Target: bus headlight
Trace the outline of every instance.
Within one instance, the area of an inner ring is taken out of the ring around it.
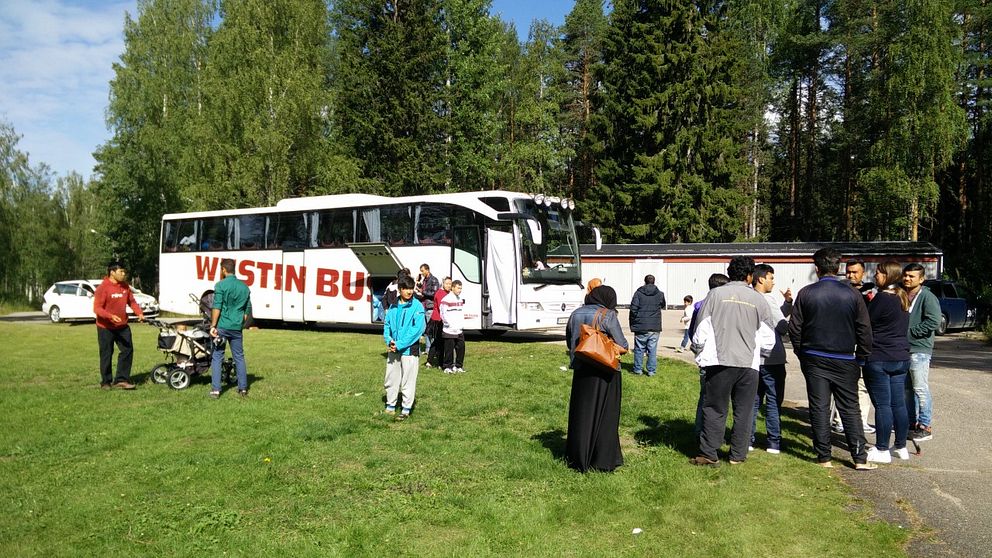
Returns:
[[[544,309],[541,303],[537,302],[520,302],[519,306],[522,310],[535,311],[543,311]]]
[[[568,202],[568,209],[570,210],[574,210],[575,208],[575,203],[573,199],[569,199]]]
[[[545,200],[545,196],[542,194],[538,194],[534,196],[534,200],[535,204],[539,205],[543,204]]]

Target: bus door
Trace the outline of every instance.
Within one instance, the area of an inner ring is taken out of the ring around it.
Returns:
[[[282,295],[282,320],[292,322],[304,322],[304,300],[305,266],[304,250],[295,251],[285,251],[282,258],[284,281]]]
[[[518,265],[514,240],[512,230],[508,232],[488,229],[487,234],[488,241],[486,245],[485,272],[485,291],[488,297],[488,313],[484,322],[484,327],[490,327],[496,324],[511,326],[516,323],[516,288],[518,281],[517,273]]]
[[[370,291],[370,322],[379,322],[383,321],[384,309],[381,305],[381,301],[388,285],[395,279],[398,272],[402,267],[392,250],[385,243],[349,243],[348,246],[367,271],[367,287]]]
[[[486,306],[483,297],[483,283],[480,230],[478,226],[453,226],[453,245],[452,280],[457,279],[462,281],[463,290],[461,296],[465,300],[464,321],[464,329],[482,329],[484,320],[483,315],[486,311]]]

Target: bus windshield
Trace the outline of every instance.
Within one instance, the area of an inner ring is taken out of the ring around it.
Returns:
[[[522,283],[581,283],[581,276],[579,258],[579,250],[571,211],[563,208],[557,202],[551,205],[537,204],[531,199],[519,199],[515,201],[517,211],[538,221],[542,232],[542,244],[536,244],[525,221],[520,221],[520,250],[522,261]]]

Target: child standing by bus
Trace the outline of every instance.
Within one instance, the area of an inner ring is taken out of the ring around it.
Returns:
[[[399,297],[397,304],[386,314],[384,324],[384,339],[388,349],[384,386],[386,391],[386,399],[385,414],[395,415],[399,397],[402,395],[401,413],[396,417],[398,421],[408,418],[414,405],[417,378],[419,370],[420,340],[425,330],[425,313],[423,305],[413,297],[414,279],[408,275],[398,278],[397,285]]]
[[[463,328],[464,318],[463,320],[464,301],[460,296],[463,288],[461,280],[454,280],[451,284],[451,292],[444,297],[441,302],[442,336],[444,343],[443,363],[444,373],[448,374],[465,372],[463,368],[465,347]]]

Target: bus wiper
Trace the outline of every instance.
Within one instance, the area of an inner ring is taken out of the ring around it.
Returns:
[[[537,291],[545,288],[551,285],[548,283],[544,283],[534,287],[534,290]]]

